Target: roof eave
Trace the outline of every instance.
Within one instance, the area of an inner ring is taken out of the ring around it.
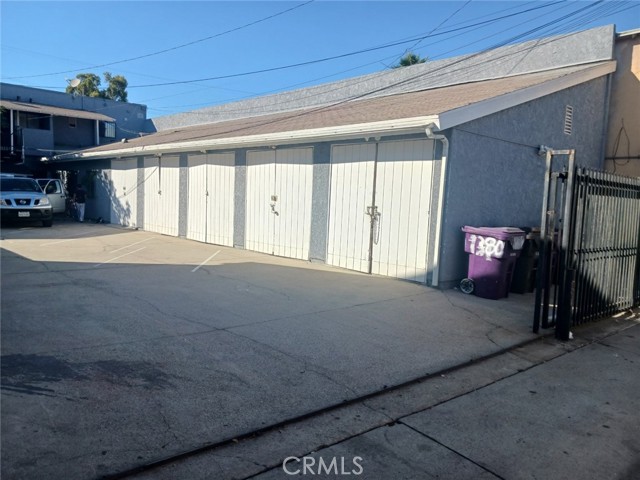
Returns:
[[[425,127],[432,123],[439,125],[439,119],[438,115],[423,116],[341,126],[337,126],[254,135],[212,139],[206,139],[124,148],[94,152],[88,151],[58,155],[53,158],[54,161],[87,160],[110,158],[120,158],[144,155],[152,155],[190,151],[201,151],[250,147],[287,145],[318,142],[328,140],[349,140],[381,136],[400,135],[424,132]]]

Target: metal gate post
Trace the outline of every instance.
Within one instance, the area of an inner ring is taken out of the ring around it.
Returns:
[[[546,169],[544,183],[543,201],[540,237],[541,241],[539,259],[539,274],[537,278],[533,330],[534,334],[539,332],[541,321],[541,316],[545,317],[545,324],[548,314],[548,303],[549,271],[548,265],[550,261],[549,257],[550,253],[547,236],[547,232],[550,212],[549,210],[550,194],[550,188],[552,172],[552,158],[551,151],[547,149],[546,156]],[[544,294],[544,304],[543,301],[543,292]]]
[[[566,194],[564,208],[561,246],[560,250],[559,267],[561,271],[558,301],[558,315],[556,323],[556,337],[564,341],[569,340],[572,321],[573,299],[574,268],[572,251],[569,250],[573,240],[574,204],[574,186],[576,173],[575,162],[575,150],[570,150],[562,152],[569,155],[569,161],[566,184]]]

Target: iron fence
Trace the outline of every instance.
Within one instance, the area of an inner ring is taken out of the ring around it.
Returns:
[[[534,331],[555,326],[557,337],[563,340],[570,339],[570,327],[640,305],[640,179],[580,167],[575,164],[575,152],[571,150],[547,152],[547,169],[541,231],[541,245],[534,325]],[[565,162],[561,169],[556,165],[560,160]]]

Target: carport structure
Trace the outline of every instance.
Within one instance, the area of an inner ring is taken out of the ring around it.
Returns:
[[[442,287],[454,286],[466,273],[460,226],[539,226],[545,163],[539,155],[540,145],[576,149],[583,166],[601,167],[610,75],[616,68],[612,59],[614,31],[612,26],[526,43],[286,93],[195,112],[193,118],[209,117],[209,122],[196,125],[180,116],[157,121],[160,131],[122,144],[113,144],[55,157],[61,168],[99,169],[99,192],[93,206],[96,215],[110,218],[112,223],[218,244],[327,264]]]

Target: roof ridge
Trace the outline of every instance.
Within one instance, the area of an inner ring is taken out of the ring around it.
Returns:
[[[466,83],[465,79],[470,77],[478,81],[494,78],[502,78],[525,68],[529,71],[537,71],[602,60],[611,59],[612,51],[598,42],[581,52],[576,52],[579,48],[569,48],[566,44],[571,42],[581,45],[589,44],[592,37],[613,38],[613,25],[536,39],[469,54],[437,60],[398,69],[386,70],[298,89],[275,93],[150,119],[159,132],[173,127],[213,123],[221,121],[259,116],[279,112],[292,111],[311,106],[325,105],[374,90],[371,97],[425,89],[425,83],[431,81],[426,86],[430,88]],[[551,68],[548,48],[555,49]],[[432,78],[432,73],[438,73],[437,78]],[[558,58],[558,51],[565,53]],[[211,116],[218,116],[212,123]],[[282,108],[286,103],[292,106]],[[384,89],[390,90],[385,94]]]

